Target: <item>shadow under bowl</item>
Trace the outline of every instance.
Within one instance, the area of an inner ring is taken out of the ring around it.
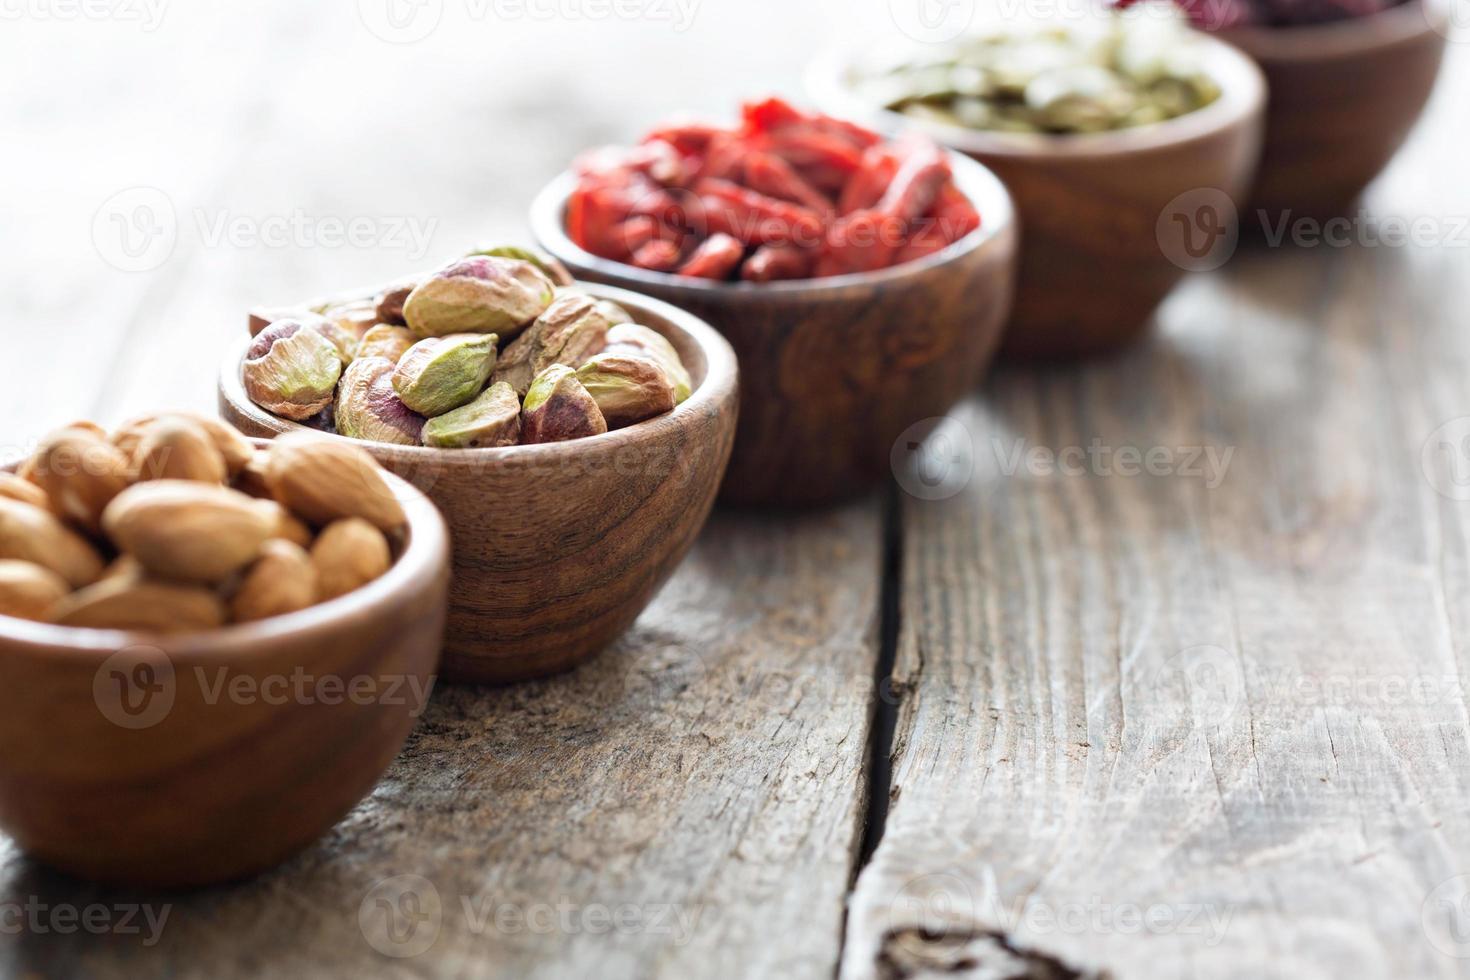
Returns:
[[[389,573],[353,593],[298,613],[205,633],[178,637],[61,627],[0,616],[0,827],[36,858],[63,871],[109,884],[183,889],[241,879],[275,866],[314,842],[366,796],[401,749],[431,690],[444,630],[449,571],[448,531],[426,497],[394,478],[410,527],[407,545]]]
[[[1220,86],[1222,97],[1198,111],[1158,124],[1097,134],[1057,135],[987,132],[917,120],[868,102],[853,85],[866,66],[892,62],[887,49],[831,56],[816,63],[808,76],[813,97],[827,111],[890,133],[919,130],[991,167],[1015,196],[1021,227],[1020,275],[1014,313],[1005,332],[1002,354],[1014,357],[1074,357],[1114,350],[1140,337],[1150,325],[1153,312],[1186,272],[1188,256],[1175,256],[1166,216],[1196,193],[1223,192],[1236,207],[1243,201],[1259,157],[1265,94],[1262,72],[1247,58],[1224,42],[1199,37],[1201,66]]]
[[[688,313],[631,292],[592,286],[588,293],[620,303],[641,323],[663,334],[678,350],[695,384],[691,397],[669,414],[598,436],[568,442],[489,449],[450,450],[355,441],[388,469],[418,487],[438,506],[450,526],[453,544],[453,576],[442,675],[449,681],[505,684],[565,671],[597,654],[632,624],[687,553],[707,519],[729,457],[737,414],[737,370],[732,350],[714,330]],[[240,374],[248,338],[228,354],[218,382],[222,417],[246,433],[267,438],[303,427],[265,412],[246,397]]]
[[[576,183],[571,173],[559,176],[538,195],[531,212],[532,230],[541,245],[581,278],[638,290],[690,310],[716,327],[733,345],[741,368],[741,418],[721,500],[740,505],[812,506],[863,493],[889,474],[894,443],[911,426],[944,414],[978,385],[992,358],[1013,297],[1017,235],[1011,199],[994,174],[957,154],[952,160],[957,186],[973,200],[982,217],[982,228],[933,256],[873,273],[767,283],[724,283],[649,271],[593,255],[574,244],[564,230],[565,203]]]
[[[1216,34],[1253,58],[1267,77],[1269,94],[1264,147],[1260,168],[1246,207],[1248,230],[1254,235],[1289,210],[1292,217],[1329,218],[1345,214],[1372,180],[1388,165],[1421,115],[1437,80],[1450,29],[1449,15],[1440,0],[1415,0],[1373,16],[1320,25],[1285,28],[1240,28]]]

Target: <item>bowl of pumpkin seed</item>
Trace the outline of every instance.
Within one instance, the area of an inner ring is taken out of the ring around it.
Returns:
[[[1240,208],[1259,161],[1266,93],[1264,77],[1252,60],[1224,42],[1189,28],[1175,10],[1149,6],[1022,27],[1007,25],[941,43],[833,52],[813,65],[807,80],[815,100],[828,112],[895,134],[915,128],[984,163],[1002,177],[1016,200],[1023,234],[1018,300],[1002,350],[1012,357],[1074,357],[1116,350],[1146,333],[1161,302],[1192,266],[1193,243],[1175,240],[1174,209],[1186,219],[1176,232],[1201,244],[1239,233]],[[1203,206],[1213,210],[1192,230]]]

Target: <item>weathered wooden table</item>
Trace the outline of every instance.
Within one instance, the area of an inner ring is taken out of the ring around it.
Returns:
[[[834,977],[1459,976],[1470,968],[1470,725],[1461,674],[1470,666],[1470,234],[1465,162],[1470,59],[1456,49],[1427,124],[1368,200],[1367,226],[1424,218],[1419,246],[1245,250],[1217,274],[1191,278],[1167,304],[1148,343],[1112,360],[1054,369],[1003,368],[954,416],[969,434],[973,473],[945,500],[925,501],[897,488],[825,513],[717,515],[686,565],[630,634],[592,666],[552,681],[503,690],[441,688],[402,757],[370,798],[306,855],[252,883],[180,897],[101,890],[43,869],[0,841],[0,970],[11,976]],[[35,6],[0,36],[6,140],[0,242],[8,282],[0,434],[11,449],[74,417],[121,418],[166,404],[210,408],[217,362],[249,302],[387,278],[484,237],[520,237],[525,200],[584,144],[626,136],[677,107],[717,111],[766,88],[794,91],[813,36],[883,25],[884,4],[696,4],[693,23],[484,16],[484,5],[447,3],[438,30],[415,44],[383,44],[351,5],[281,2],[165,8],[160,22],[60,17]]]

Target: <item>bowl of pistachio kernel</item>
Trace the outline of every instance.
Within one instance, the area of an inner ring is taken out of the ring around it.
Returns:
[[[917,128],[992,168],[1015,196],[1023,234],[1017,305],[1007,329],[1002,352],[1013,357],[1073,357],[1115,350],[1145,334],[1159,305],[1186,272],[1202,269],[1229,252],[1238,233],[1238,211],[1259,160],[1266,95],[1264,78],[1254,62],[1229,45],[1187,28],[1181,18],[1151,7],[1058,24],[978,33],[942,45],[836,53],[814,64],[808,83],[821,106],[891,133]]]

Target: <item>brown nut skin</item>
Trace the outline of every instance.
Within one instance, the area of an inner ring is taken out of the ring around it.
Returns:
[[[404,305],[408,298],[424,277],[413,277],[388,286],[378,293],[374,302],[377,321],[382,324],[404,326],[407,322],[404,317]]]
[[[311,546],[314,536],[310,528],[302,521],[273,499],[263,499],[258,501],[258,505],[267,513],[274,529],[272,535],[272,539],[281,539],[295,544],[305,549]]]
[[[242,379],[247,394],[254,403],[273,414],[295,421],[303,421],[317,414],[332,403],[343,370],[344,360],[339,348],[320,333],[311,329],[298,318],[276,322],[256,337],[247,354],[242,369]]]
[[[608,431],[607,424],[596,403],[579,381],[571,368],[558,364],[549,368],[534,380],[524,402],[522,412],[522,443],[529,444],[565,441],[597,435]]]
[[[203,428],[186,419],[177,416],[161,419],[147,428],[133,458],[131,469],[135,480],[179,479],[215,484],[225,484],[229,474],[224,458],[217,448],[215,442]]]
[[[130,576],[109,579],[74,593],[61,601],[54,611],[53,622],[62,626],[175,634],[205,631],[222,627],[226,621],[226,610],[223,602],[213,591],[199,586],[143,579]]]
[[[72,591],[70,585],[56,573],[33,563],[13,560],[0,560],[0,616],[9,616],[39,622],[48,621],[54,607]]]
[[[318,528],[345,518],[361,517],[391,537],[401,536],[407,524],[406,514],[375,460],[362,449],[344,441],[304,432],[295,432],[280,437],[271,444],[265,470],[265,477],[274,498],[294,514]]]
[[[33,480],[49,495],[52,510],[94,535],[99,531],[101,514],[110,502],[130,484],[130,462],[110,441],[88,429],[69,427],[47,437],[34,457]]]
[[[336,425],[338,433],[349,438],[402,445],[419,445],[425,419],[407,407],[394,389],[393,378],[396,366],[385,358],[373,357],[356,360],[343,377],[336,403]]]
[[[51,512],[51,501],[45,492],[36,484],[13,474],[0,472],[0,497],[18,501]]]
[[[410,329],[421,338],[464,333],[495,333],[504,340],[515,336],[551,305],[555,289],[550,279],[533,264],[521,260],[474,256],[451,263],[420,284],[409,296],[404,305],[404,317]]]
[[[49,511],[7,498],[0,498],[0,559],[11,559],[31,562],[53,571],[76,589],[93,583],[101,576],[104,566],[103,559],[88,541],[65,525]]]
[[[138,449],[152,425],[162,420],[181,420],[198,427],[206,433],[223,459],[229,476],[234,479],[251,461],[256,453],[253,445],[238,431],[219,419],[192,412],[177,411],[163,414],[141,416],[128,422],[112,435],[112,442],[131,462],[135,471]]]
[[[515,391],[508,384],[498,383],[491,386],[470,404],[430,420],[424,427],[423,442],[429,447],[463,449],[513,446],[519,443],[521,431],[521,402]]]
[[[245,575],[230,602],[231,621],[239,623],[258,621],[299,611],[318,603],[318,574],[310,556],[300,545],[285,540],[273,540],[266,543],[260,556]]]
[[[613,353],[604,353],[593,357],[577,371],[577,378],[596,402],[610,429],[622,428],[673,410],[676,401],[674,385],[662,365],[650,358]]]
[[[419,339],[408,328],[379,324],[369,330],[363,337],[358,349],[358,359],[374,357],[384,358],[397,364]]]
[[[390,546],[382,532],[366,521],[356,517],[334,522],[324,528],[311,550],[311,560],[316,569],[320,599],[324,602],[347,594],[375,580],[387,572],[392,562]]]
[[[492,375],[492,382],[506,382],[523,398],[533,380],[555,363],[576,368],[604,347],[611,324],[594,299],[582,293],[568,290],[560,293],[552,304],[524,333],[505,348]]]
[[[214,585],[222,582],[257,558],[264,543],[276,533],[276,524],[256,500],[228,488],[189,481],[161,480],[139,483],[118,496],[103,515],[103,528],[119,549],[134,556],[150,574],[172,581]]]

